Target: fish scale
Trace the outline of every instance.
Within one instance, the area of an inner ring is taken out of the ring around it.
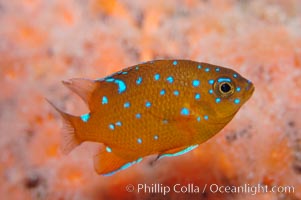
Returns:
[[[251,96],[254,90],[253,84],[233,70],[215,65],[186,60],[159,60],[144,63],[127,68],[101,79],[96,80],[82,79],[72,79],[63,83],[80,96],[88,105],[90,112],[79,116],[74,116],[63,112],[54,107],[62,115],[66,129],[63,133],[64,137],[64,149],[67,153],[83,142],[88,141],[103,143],[105,147],[94,157],[94,165],[98,174],[111,175],[118,171],[126,168],[135,163],[140,162],[143,157],[157,153],[158,158],[181,155],[190,151],[216,134],[231,120],[240,108]]]

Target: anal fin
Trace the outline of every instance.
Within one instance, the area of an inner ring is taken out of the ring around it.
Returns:
[[[157,158],[155,159],[157,160],[164,157],[168,157],[179,156],[189,152],[194,149],[198,147],[200,145],[192,145],[192,146],[176,148],[165,151],[159,154]]]
[[[94,156],[94,167],[97,173],[105,176],[109,176],[119,171],[127,168],[131,166],[136,163],[140,162],[142,159],[142,158],[130,160],[125,159],[118,156],[112,152],[108,152],[104,150],[103,150]]]

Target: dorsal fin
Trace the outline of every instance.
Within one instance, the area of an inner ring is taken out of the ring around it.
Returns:
[[[75,78],[64,81],[63,80],[63,84],[69,88],[72,91],[81,97],[88,106],[88,104],[89,102],[93,92],[95,89],[97,85],[97,82],[93,80],[89,79],[79,78]]]

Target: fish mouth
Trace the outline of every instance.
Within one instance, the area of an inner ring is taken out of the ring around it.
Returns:
[[[253,94],[255,90],[254,84],[250,81],[248,81],[248,83],[246,87],[245,86],[246,96],[245,101],[247,101]]]
[[[253,84],[251,84],[250,90],[251,96],[255,90],[255,88]]]
[[[250,81],[248,79],[248,84],[245,89],[247,90],[245,91],[249,91],[251,94],[252,95],[255,89],[254,84]]]

